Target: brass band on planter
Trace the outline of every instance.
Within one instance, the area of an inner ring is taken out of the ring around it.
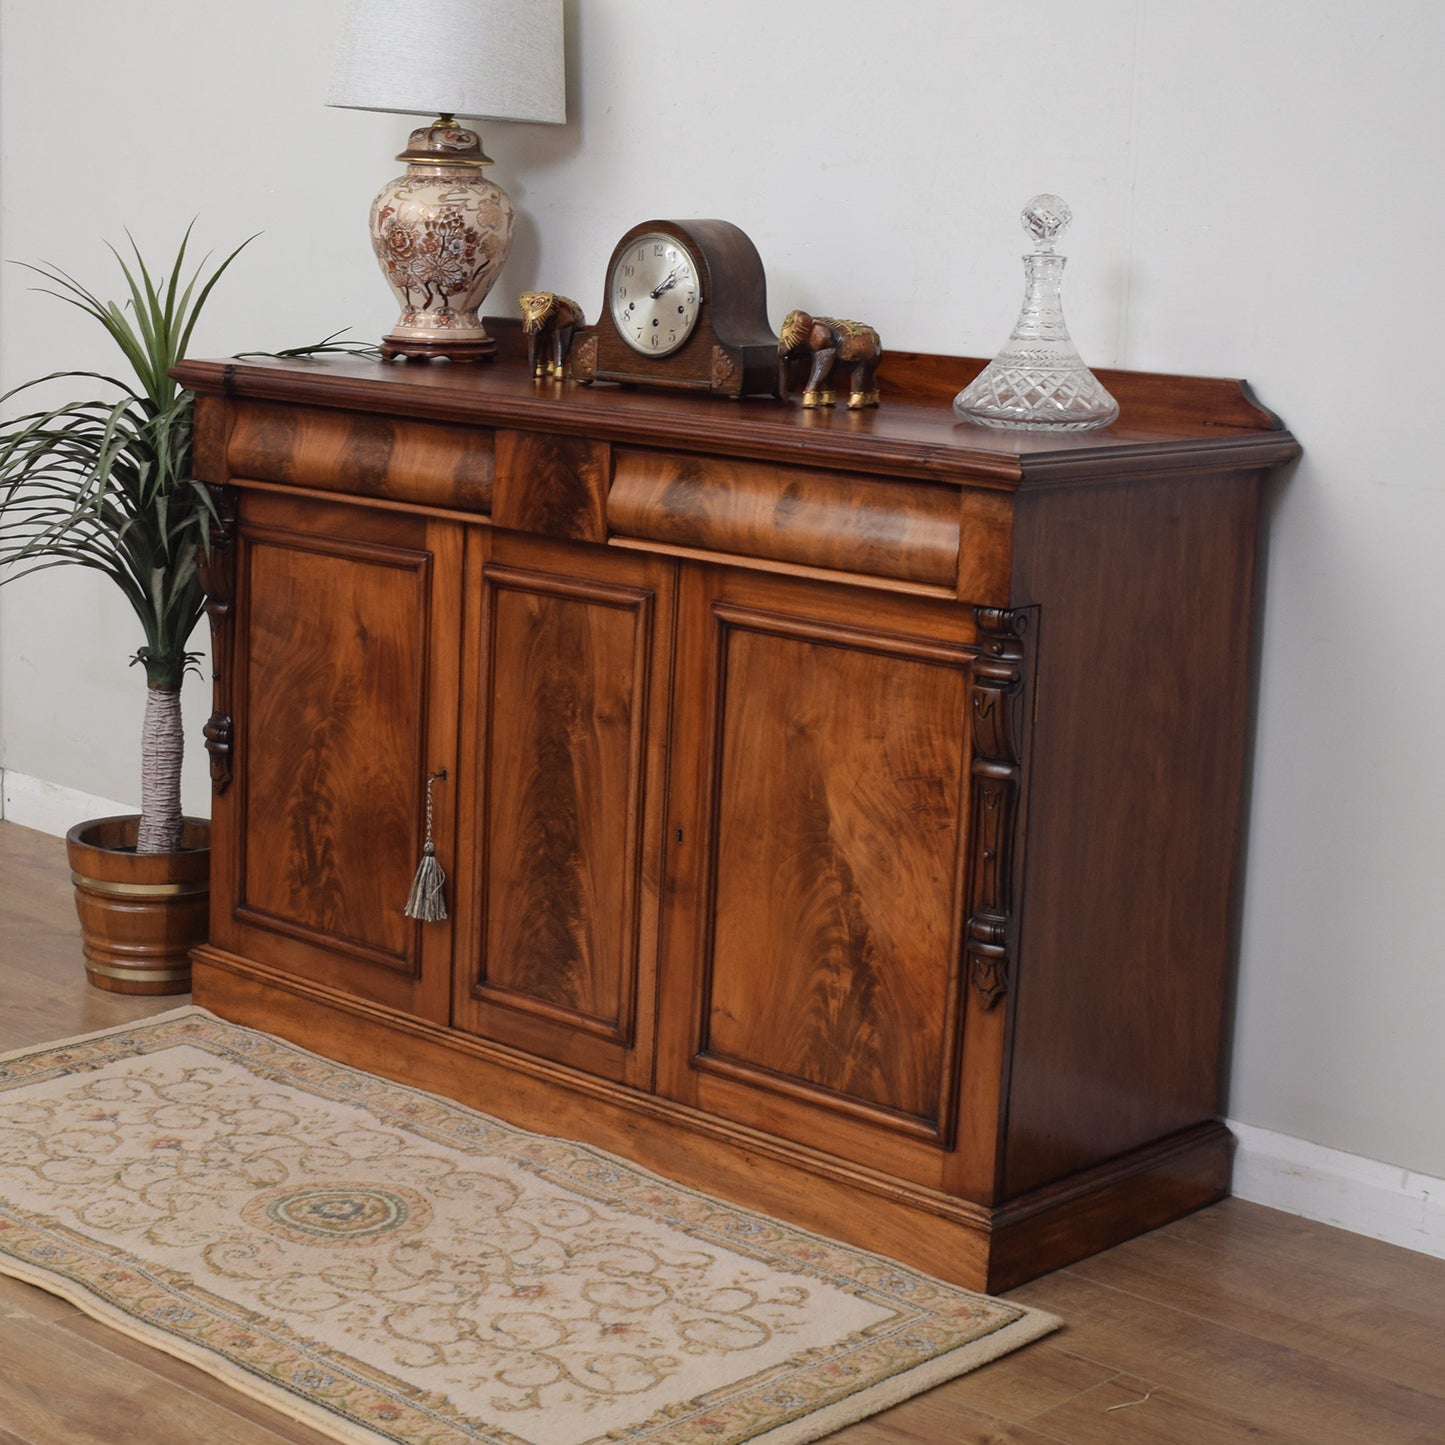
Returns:
[[[130,968],[120,968],[103,966],[87,959],[85,966],[88,973],[95,974],[110,978],[142,982],[172,982],[189,977],[189,962],[172,969],[145,970]]]
[[[157,898],[164,897],[202,896],[209,892],[209,881],[197,885],[180,883],[160,884],[134,884],[93,879],[71,872],[73,885],[104,894]]]

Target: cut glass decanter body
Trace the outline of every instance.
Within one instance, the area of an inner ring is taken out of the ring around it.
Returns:
[[[1042,194],[1029,201],[1022,212],[1022,223],[1035,242],[1035,250],[1023,257],[1027,284],[1020,315],[1007,344],[981,374],[954,399],[954,410],[963,420],[985,426],[1040,430],[1090,430],[1109,425],[1118,415],[1118,404],[1083,362],[1070,339],[1062,311],[1061,284],[1066,258],[1054,253],[1054,241],[1072,219],[1068,206],[1057,196]]]

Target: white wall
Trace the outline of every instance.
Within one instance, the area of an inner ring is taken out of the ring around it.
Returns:
[[[1094,364],[1246,377],[1303,441],[1306,458],[1271,496],[1260,699],[1229,1114],[1248,1124],[1434,1176],[1445,1176],[1445,976],[1441,940],[1445,598],[1445,485],[1435,445],[1445,133],[1445,9],[1435,0],[1040,1],[1010,8],[946,0],[638,4],[635,0],[575,0],[570,9],[571,121],[563,128],[491,126],[484,136],[524,220],[494,310],[537,283],[597,304],[603,263],[620,232],[648,216],[723,215],[750,231],[768,266],[773,321],[796,304],[869,320],[896,347],[990,355],[1008,334],[1020,295],[1020,204],[1038,190],[1057,190],[1074,208],[1065,299],[1075,340]],[[364,238],[364,211],[409,123],[321,106],[337,0],[0,0],[0,244],[7,259],[51,259],[102,285],[110,275],[101,242],[130,226],[148,252],[168,248],[192,214],[209,246],[264,232],[216,298],[195,354],[292,345],[344,325],[371,339],[393,319]],[[0,765],[82,791],[131,798],[141,685],[124,660],[137,641],[102,585],[56,573],[0,592]],[[99,360],[84,319],[27,292],[24,272],[0,274],[0,375],[6,385],[44,369]],[[204,760],[194,747],[187,805],[205,809]],[[206,711],[205,687],[191,687],[192,737]]]

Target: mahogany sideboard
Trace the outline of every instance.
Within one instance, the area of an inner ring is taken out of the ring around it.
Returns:
[[[979,1288],[1002,1289],[1172,1219],[1228,1192],[1232,1140],[1217,1115],[1252,685],[1256,558],[1262,481],[1299,449],[1238,382],[1102,371],[1121,419],[1097,434],[1007,433],[956,422],[949,403],[982,361],[897,354],[885,358],[879,409],[803,411],[780,401],[533,380],[516,329],[499,323],[500,359],[486,366],[260,361],[189,362],[176,375],[196,393],[197,474],[214,489],[220,515],[207,579],[215,656],[211,940],[194,954],[194,999],[222,1015],[523,1125],[595,1144],[691,1185]],[[429,823],[447,877],[447,920],[417,923],[402,913]]]

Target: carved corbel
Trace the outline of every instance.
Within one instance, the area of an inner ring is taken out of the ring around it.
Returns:
[[[202,731],[209,756],[213,791],[218,795],[224,793],[233,779],[233,729],[231,686],[234,627],[236,489],[222,485],[207,485],[214,507],[208,550],[200,569],[206,593],[205,609],[210,626],[212,658],[213,710]]]
[[[973,754],[970,859],[972,911],[964,931],[969,981],[989,1010],[1005,997],[1011,984],[1010,932],[1015,846],[1018,824],[1024,742],[1026,681],[1030,673],[1030,611],[978,607],[975,612],[982,652],[975,666],[972,699]]]
[[[574,341],[571,352],[572,374],[574,379],[590,384],[595,378],[598,349],[598,336],[596,330],[580,334]]]
[[[738,373],[738,366],[733,353],[721,346],[714,345],[712,353],[711,364],[711,390],[726,392],[735,385]]]

